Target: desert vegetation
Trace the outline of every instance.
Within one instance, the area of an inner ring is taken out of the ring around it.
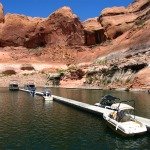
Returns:
[[[17,71],[13,70],[9,69],[11,70],[6,70],[1,72],[2,76],[8,76],[15,75],[17,73],[15,72]]]
[[[23,65],[22,65],[20,69],[22,70],[26,70],[30,71],[35,70],[33,66],[30,64],[25,64]]]

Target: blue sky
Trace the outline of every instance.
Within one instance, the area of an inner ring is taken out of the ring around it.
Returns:
[[[50,15],[53,12],[61,7],[65,6],[69,6],[73,11],[82,21],[87,19],[90,18],[99,16],[101,11],[102,10],[107,7],[118,6],[126,6],[132,2],[134,1],[132,0],[0,0],[4,7],[4,10],[5,14],[9,12],[10,13],[24,14],[24,15],[36,17],[46,17]]]

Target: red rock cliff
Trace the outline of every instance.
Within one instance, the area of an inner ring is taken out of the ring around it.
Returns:
[[[55,45],[83,45],[84,43],[83,32],[83,28],[77,16],[73,14],[70,8],[66,7],[64,7],[58,10],[45,19],[28,17],[20,15],[14,14],[6,14],[4,24],[3,21],[3,10],[1,5],[0,12],[0,21],[2,22],[0,28],[0,46],[4,47],[7,46],[23,46],[29,48],[44,47],[52,44]]]
[[[144,21],[148,20],[149,19],[150,9],[150,1],[148,0],[136,0],[136,1],[127,7],[128,8],[123,7],[119,7],[107,8],[103,10],[100,17],[99,16],[99,21],[105,30],[107,34],[107,36],[111,39],[112,39],[116,38],[121,35],[125,32],[132,28],[138,20],[140,17],[140,23],[142,20],[142,18],[145,19]],[[146,20],[144,17],[144,16],[147,16]]]
[[[60,52],[62,53],[61,59],[59,60],[70,59],[75,61],[79,61],[79,55],[80,57],[80,62],[85,61],[92,61],[100,55],[104,55],[110,53],[115,50],[132,47],[132,45],[142,44],[149,43],[150,32],[148,32],[150,27],[150,0],[137,0],[127,7],[119,7],[107,8],[102,11],[99,17],[89,19],[81,23],[77,16],[73,13],[69,7],[63,7],[51,14],[46,18],[34,18],[16,14],[6,14],[4,17],[3,8],[0,4],[0,49],[7,51],[7,47],[16,47],[23,46],[22,50],[25,54],[24,47],[28,52],[28,49],[33,49],[40,48],[40,51],[37,55],[37,60],[41,55],[41,59],[47,57],[46,61],[50,59],[48,58],[53,58],[54,62],[58,60]],[[15,58],[17,57],[17,53],[15,53]]]

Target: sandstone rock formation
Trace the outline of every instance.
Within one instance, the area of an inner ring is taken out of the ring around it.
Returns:
[[[30,39],[35,36],[35,30],[38,23],[38,20],[34,20],[34,21],[28,19],[28,17],[20,15],[14,14],[7,14],[5,17],[5,21],[1,28],[0,37],[0,44],[2,47],[9,46],[23,46],[28,47],[27,43],[29,39],[30,37]],[[40,40],[37,38],[38,39],[34,38],[34,42],[33,40],[32,45],[35,45],[36,48],[36,43],[40,42],[36,40]],[[29,36],[31,35],[32,37]]]
[[[83,28],[77,16],[72,13],[71,9],[67,7],[63,7],[52,14],[47,18],[46,19],[38,18],[33,18],[15,14],[7,14],[5,17],[5,21],[1,27],[0,32],[0,46],[4,47],[7,46],[23,46],[29,48],[44,47],[51,44],[56,45],[54,44],[61,45],[83,45],[84,42],[83,37],[83,32],[82,28]]]
[[[81,23],[76,15],[72,13],[71,9],[68,7],[62,7],[49,16],[46,20],[39,24],[40,27],[41,25],[44,30],[45,28],[46,38],[46,42],[49,44],[66,45],[82,45],[84,44],[83,35],[83,27]]]
[[[128,10],[124,7],[115,7],[113,8],[108,8],[103,10],[101,16],[100,15],[99,20],[102,25],[106,30],[107,36],[111,39],[117,38],[117,37],[121,35],[126,31],[130,29],[134,24],[134,21],[137,17],[137,15],[132,13],[128,13]]]
[[[127,7],[119,7],[107,8],[103,10],[99,18],[93,18],[89,19],[82,23],[80,21],[76,15],[72,13],[71,9],[68,7],[63,7],[59,9],[53,13],[47,18],[37,18],[27,17],[22,15],[12,14],[6,14],[4,18],[3,7],[4,6],[0,5],[0,47],[13,46],[23,46],[27,48],[48,47],[51,45],[62,46],[72,46],[95,45],[100,44],[104,42],[108,39],[114,39],[131,29],[136,25],[143,24],[144,22],[149,20],[150,16],[150,4],[149,0],[141,1],[143,0],[136,0],[135,2]]]
[[[150,89],[150,67],[148,67],[138,72],[135,77],[133,81],[134,88],[135,87],[141,87]]]
[[[149,19],[150,9],[150,1],[148,0],[143,1],[141,0],[137,0],[132,4],[127,7],[128,8],[123,7],[119,7],[107,8],[103,10],[100,17],[99,16],[99,21],[105,29],[108,37],[111,39],[112,39],[116,38],[124,33],[130,29],[134,26],[137,21],[138,23],[138,19],[140,19],[140,23],[142,22],[142,18],[143,18],[143,22]],[[147,18],[146,20],[144,17],[145,15]]]
[[[93,18],[89,19],[82,23],[84,27],[85,44],[86,45],[91,45],[100,44],[106,41],[107,38],[105,34],[105,30],[104,29],[98,21],[98,18]]]
[[[142,11],[150,7],[150,1],[148,0],[135,0],[133,3],[128,6],[128,11],[131,12],[137,12]]]

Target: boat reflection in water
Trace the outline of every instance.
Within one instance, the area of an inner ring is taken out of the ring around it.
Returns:
[[[45,101],[44,99],[43,103],[43,107],[44,109],[48,109],[53,107],[53,101]]]

